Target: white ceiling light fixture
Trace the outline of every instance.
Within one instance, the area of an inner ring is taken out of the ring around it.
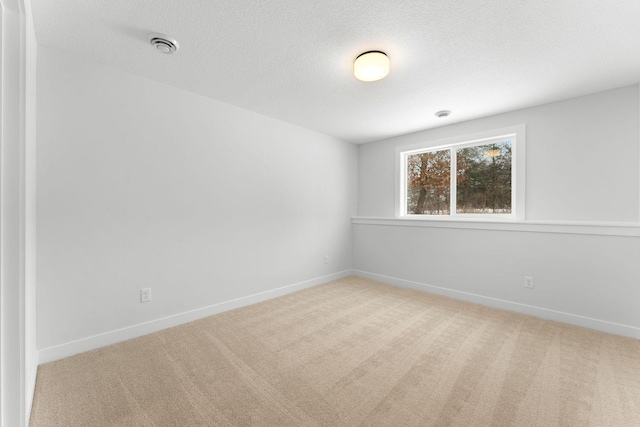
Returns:
[[[179,47],[178,42],[174,39],[166,35],[158,33],[153,33],[148,35],[149,41],[153,47],[154,47],[159,51],[165,54],[171,54],[177,51]]]
[[[370,82],[381,80],[389,74],[390,65],[388,56],[384,52],[378,51],[369,51],[363,53],[356,58],[354,62],[354,75],[359,81]]]

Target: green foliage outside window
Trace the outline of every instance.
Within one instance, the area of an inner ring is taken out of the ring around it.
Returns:
[[[511,199],[512,153],[510,140],[494,144],[470,147],[457,150],[457,167],[456,212],[464,214],[488,213],[495,214],[506,214],[511,213]]]

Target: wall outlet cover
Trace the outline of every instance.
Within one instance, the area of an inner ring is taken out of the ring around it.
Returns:
[[[533,289],[534,287],[534,281],[533,277],[527,276],[525,276],[525,280],[524,287],[526,288]]]

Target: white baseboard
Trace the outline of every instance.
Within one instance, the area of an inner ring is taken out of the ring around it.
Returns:
[[[107,332],[55,346],[39,350],[39,363],[43,364],[81,353],[152,333],[165,329],[227,311],[267,300],[346,277],[352,274],[351,270],[343,271],[293,284],[243,297],[211,305],[206,307],[154,320]]]
[[[374,273],[357,270],[352,270],[354,275],[393,285],[450,297],[456,299],[514,312],[520,313],[583,327],[623,336],[640,339],[640,328],[592,318],[548,309],[480,295],[411,281]]]

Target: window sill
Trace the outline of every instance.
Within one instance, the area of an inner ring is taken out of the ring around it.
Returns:
[[[502,219],[480,218],[475,219],[443,218],[427,218],[405,217],[401,218],[379,217],[352,217],[352,224],[367,225],[400,226],[438,228],[488,230],[549,233],[620,236],[633,237],[640,237],[640,222],[591,222],[569,221],[523,221]]]

